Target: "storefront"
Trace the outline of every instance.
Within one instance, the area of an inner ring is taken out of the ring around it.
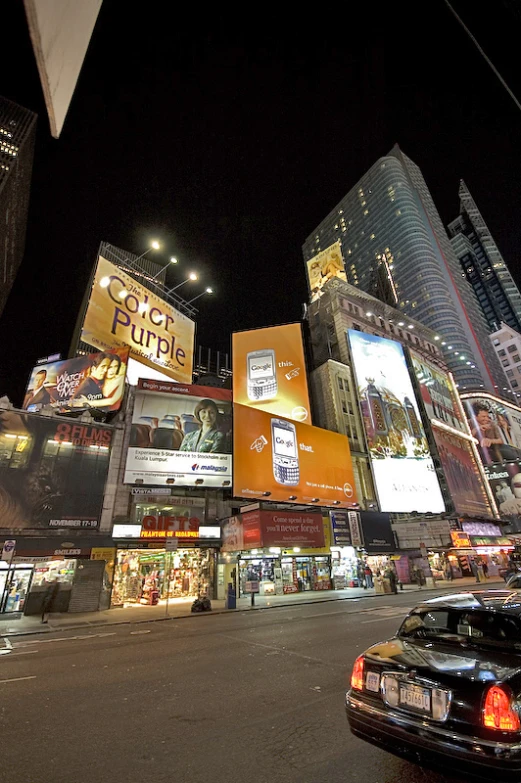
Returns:
[[[308,550],[302,552],[298,547],[290,550],[254,550],[240,553],[238,557],[239,575],[239,595],[246,595],[246,583],[251,581],[259,582],[259,595],[279,595],[312,591],[321,591],[331,589],[331,558],[329,554],[310,554]]]
[[[353,546],[331,546],[331,565],[333,588],[338,590],[353,587],[363,587],[360,572],[362,562],[356,550]]]
[[[62,541],[60,537],[38,538],[17,538],[12,562],[0,561],[0,612],[5,613],[22,613],[28,616],[41,613],[45,594],[50,584],[58,581],[59,589],[51,611],[58,613],[95,611],[108,607],[108,597],[110,593],[115,552],[114,544],[110,538],[75,538],[71,535],[71,541]]]
[[[166,551],[164,542],[155,544],[148,548],[132,548],[122,547],[119,543],[117,553],[111,604],[115,606],[129,606],[136,605],[153,606],[165,600],[194,598],[204,595],[212,598],[214,593],[216,548],[179,548],[175,551]]]

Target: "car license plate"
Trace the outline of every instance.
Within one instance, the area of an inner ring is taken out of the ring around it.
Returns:
[[[406,683],[400,683],[399,690],[399,697],[400,705],[412,708],[424,713],[430,713],[431,709],[431,696],[430,689]]]
[[[374,692],[379,692],[380,682],[380,677],[378,673],[369,671],[366,676],[366,680],[365,684],[366,690]]]

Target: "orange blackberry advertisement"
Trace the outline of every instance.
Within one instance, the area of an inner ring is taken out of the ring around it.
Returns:
[[[293,323],[283,325],[232,333],[233,398],[235,403],[300,422],[311,423],[309,398],[301,323]]]

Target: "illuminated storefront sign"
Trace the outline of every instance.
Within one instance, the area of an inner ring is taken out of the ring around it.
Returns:
[[[440,513],[446,511],[433,461],[431,456],[401,344],[395,341],[349,329],[348,336],[357,381],[358,393],[373,473],[381,509],[387,512],[425,512]]]

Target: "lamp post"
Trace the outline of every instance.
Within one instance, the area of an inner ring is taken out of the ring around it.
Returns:
[[[186,283],[191,281],[195,281],[198,279],[198,275],[194,272],[192,272],[187,279],[186,279],[172,288],[167,291],[166,290],[166,295],[168,295],[179,288]]]
[[[153,277],[151,278],[149,282],[155,282],[155,281],[164,270],[167,269],[168,265],[167,263],[165,266],[161,268],[157,274]],[[177,264],[179,259],[175,258],[177,257],[171,256],[169,260],[170,265],[171,264]]]
[[[213,293],[213,289],[211,287],[207,287],[204,291],[186,302],[186,304],[190,304],[199,298],[205,295],[206,294],[211,294]]]
[[[140,260],[142,258],[149,253],[152,249],[157,250],[161,249],[160,248],[160,244],[157,240],[153,240],[151,243],[149,248],[143,253],[138,257],[137,256],[136,261]]]

